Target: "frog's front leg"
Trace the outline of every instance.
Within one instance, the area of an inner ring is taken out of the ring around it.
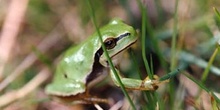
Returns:
[[[117,72],[121,80],[121,81],[125,87],[126,89],[141,90],[153,90],[153,91],[157,89],[159,84],[163,82],[164,82],[165,81],[160,82],[162,81],[159,81],[158,77],[154,76],[155,79],[152,80],[148,78],[148,77],[143,80],[138,79],[126,78],[122,77],[117,69],[116,70]],[[112,70],[110,70],[110,74],[114,83],[118,86],[119,86],[119,82],[118,82],[116,77]]]

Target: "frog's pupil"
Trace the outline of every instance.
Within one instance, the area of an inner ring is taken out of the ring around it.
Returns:
[[[114,43],[111,39],[110,41],[108,41],[107,40],[106,45],[110,46],[114,45]]]

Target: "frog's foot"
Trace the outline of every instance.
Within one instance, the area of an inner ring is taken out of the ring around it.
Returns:
[[[143,80],[138,79],[126,78],[123,77],[119,74],[118,74],[120,79],[121,79],[121,81],[126,89],[137,90],[148,90],[153,91],[155,90],[160,86],[158,85],[166,82],[169,80],[161,81],[160,81],[158,76],[154,75],[154,79],[149,79],[148,77]],[[116,76],[113,72],[111,69],[110,74],[114,83],[118,86],[120,86],[119,82],[116,77]],[[120,72],[116,69],[117,72],[119,73]]]
[[[169,80],[161,81],[159,81],[159,78],[156,74],[155,76],[154,74],[153,79],[151,79],[148,77],[145,78],[142,82],[140,88],[140,90],[157,90],[159,86],[159,84],[165,83],[170,81]]]

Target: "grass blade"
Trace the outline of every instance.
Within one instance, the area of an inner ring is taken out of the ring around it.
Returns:
[[[213,63],[216,56],[219,51],[219,45],[215,50],[210,59],[206,68],[205,69],[205,70],[202,75],[201,81],[204,83],[209,73],[209,71]]]
[[[125,96],[128,100],[131,105],[132,109],[134,110],[136,109],[135,106],[130,97],[125,89],[125,88],[121,80],[120,79],[120,78],[116,70],[115,69],[113,64],[108,53],[104,44],[103,43],[102,36],[101,38],[101,33],[97,25],[95,18],[95,14],[90,0],[86,0],[91,11],[90,12],[92,20],[98,34],[100,40],[102,44],[102,48],[104,51],[104,53],[108,60],[108,62],[110,66],[110,67],[113,71],[115,75],[117,80],[119,83],[120,87],[121,87],[123,92]]]

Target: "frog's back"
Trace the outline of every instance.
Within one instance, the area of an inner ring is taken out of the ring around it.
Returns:
[[[46,92],[49,94],[56,95],[60,95],[67,96],[85,92],[86,80],[87,76],[92,72],[92,68],[94,61],[95,54],[96,50],[98,50],[99,41],[95,39],[93,40],[91,40],[92,38],[85,42],[75,47],[72,47],[65,52],[60,62],[57,66],[56,72],[54,77],[53,82],[46,87]]]
[[[79,45],[76,47],[75,48],[73,47],[65,53],[64,57],[61,62],[60,65],[64,70],[63,70],[67,76],[68,78],[85,82],[87,76],[92,70],[92,68],[94,61],[95,54],[97,50],[98,50],[96,45],[99,45],[98,40],[96,41],[89,41],[80,45]]]

